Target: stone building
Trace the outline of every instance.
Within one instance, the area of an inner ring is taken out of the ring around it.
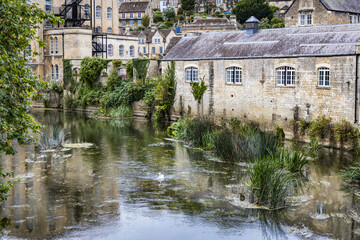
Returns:
[[[355,24],[359,23],[360,7],[360,0],[294,0],[292,5],[289,8],[285,14],[285,26],[288,27],[308,26],[317,25],[349,24]]]
[[[281,9],[286,6],[290,6],[291,5],[293,1],[292,0],[288,1],[290,0],[266,0],[270,6],[274,6],[279,8],[280,9]]]
[[[119,11],[119,21],[121,22],[121,26],[123,27],[127,27],[134,28],[138,26],[141,26],[141,20],[145,15],[149,15],[150,19],[153,19],[152,9],[150,3],[148,2],[125,2],[120,4]],[[151,23],[153,21],[152,20],[149,22]]]
[[[211,17],[203,18],[199,15],[195,15],[193,23],[184,23],[184,24],[181,28],[181,33],[184,35],[191,34],[195,34],[203,32],[224,31],[236,30],[240,29],[240,24],[236,21],[236,17],[235,15],[231,15],[229,20],[225,17],[221,18],[215,18]]]
[[[292,119],[301,119],[312,120],[320,115],[331,117],[335,121],[346,120],[352,123],[357,123],[359,119],[359,89],[358,85],[360,45],[360,25],[339,25],[316,26],[304,28],[250,29],[244,31],[212,32],[194,36],[183,37],[166,55],[162,61],[162,68],[166,69],[169,61],[175,61],[177,82],[177,91],[173,114],[178,116],[187,113],[224,118],[236,117],[244,121],[257,121],[265,127],[272,127],[276,124],[286,129],[290,128]],[[191,91],[190,83],[203,79],[208,87],[200,104],[195,101]]]

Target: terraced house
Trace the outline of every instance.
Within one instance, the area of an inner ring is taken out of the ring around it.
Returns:
[[[121,27],[127,27],[134,28],[142,25],[141,22],[142,19],[146,14],[150,16],[150,19],[152,19],[152,11],[151,6],[149,2],[125,2],[120,4],[119,11],[119,19],[121,23]]]
[[[252,17],[253,21],[247,22],[247,29],[243,31],[204,33],[199,36],[191,36],[183,37],[166,55],[163,59],[162,66],[164,70],[170,61],[175,61],[177,76],[177,91],[175,108],[173,114],[178,115],[186,113],[214,116],[218,118],[225,118],[236,117],[244,121],[255,121],[260,123],[264,126],[271,127],[275,124],[288,129],[292,119],[300,118],[311,120],[321,115],[329,116],[335,121],[343,119],[355,123],[359,123],[359,82],[360,24],[316,26],[303,28],[257,29],[257,21]],[[190,83],[204,80],[208,88],[204,95],[199,108],[192,94]]]
[[[341,24],[355,24],[359,23],[360,9],[360,0],[294,0],[292,4],[289,8],[285,14],[285,26],[288,27],[307,26],[318,25]]]

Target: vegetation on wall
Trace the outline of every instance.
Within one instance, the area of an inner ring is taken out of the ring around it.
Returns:
[[[205,85],[204,76],[201,80],[200,78],[200,83],[198,82],[191,82],[190,84],[192,89],[192,93],[195,99],[199,103],[200,103],[203,95],[209,86]]]
[[[145,81],[148,70],[148,68],[150,61],[149,59],[141,58],[136,58],[132,60],[133,65],[133,69],[134,67],[136,71],[136,80],[141,82],[141,83],[145,84]]]
[[[126,64],[126,71],[127,77],[133,79],[133,64],[132,60],[129,60]]]
[[[86,87],[93,88],[96,83],[98,80],[103,69],[105,69],[109,61],[104,59],[98,58],[84,57],[81,62],[80,75],[80,81],[86,85]]]

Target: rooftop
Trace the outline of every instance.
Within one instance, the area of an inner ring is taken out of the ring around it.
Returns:
[[[119,13],[139,12],[145,12],[147,7],[148,7],[149,3],[150,2],[123,2],[122,4],[121,2],[119,9]]]
[[[329,10],[345,12],[356,13],[360,13],[360,1],[358,0],[320,0],[321,3]]]
[[[243,31],[233,31],[204,33],[199,36],[193,36],[183,37],[166,55],[162,60],[175,60],[228,59],[263,58],[288,57],[321,56],[352,55],[356,53],[355,46],[360,44],[360,24],[349,24],[347,25],[333,25],[306,27],[267,29],[261,29],[255,34],[250,35]]]

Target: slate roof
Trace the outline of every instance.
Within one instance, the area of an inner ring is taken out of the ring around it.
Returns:
[[[163,29],[159,29],[157,30],[163,38],[165,38],[169,35],[172,30]]]
[[[336,11],[354,13],[360,13],[360,1],[358,0],[320,0],[320,1],[325,7],[328,10]]]
[[[145,12],[147,7],[148,7],[149,3],[150,2],[123,2],[122,4],[121,2],[119,9],[119,13],[139,12]]]
[[[169,43],[164,52],[164,56],[165,55],[180,41],[182,37],[172,37]]]
[[[146,43],[150,43],[152,42],[152,38],[155,34],[157,32],[153,32],[150,30],[147,30],[143,31],[143,32],[146,37]]]
[[[162,60],[173,60],[230,59],[265,58],[293,57],[351,55],[355,54],[355,46],[360,44],[360,24],[349,24],[347,25],[331,25],[295,28],[262,29],[252,35],[246,34],[246,31],[233,31],[204,33],[199,36],[193,36],[183,37],[166,55]]]

